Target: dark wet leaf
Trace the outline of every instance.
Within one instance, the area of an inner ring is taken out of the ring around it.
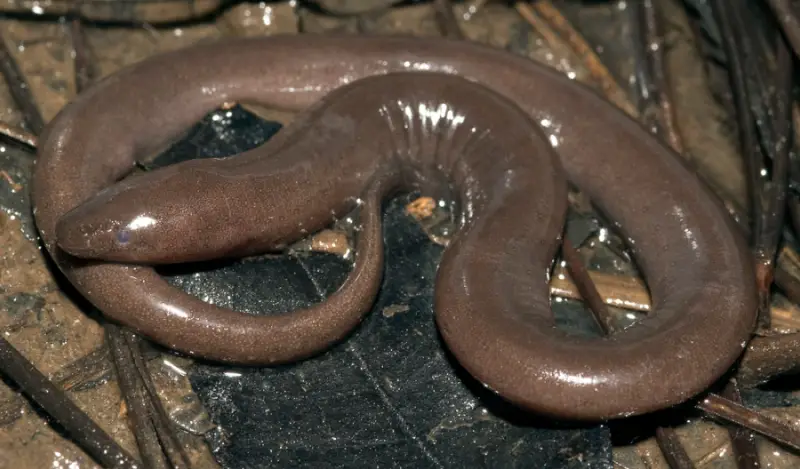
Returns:
[[[0,209],[11,218],[21,222],[24,235],[31,240],[36,240],[38,236],[36,232],[31,211],[31,207],[29,193],[30,183],[33,167],[33,155],[25,150],[21,150],[13,146],[0,143],[0,170],[5,173],[0,181]]]
[[[390,202],[385,215],[386,271],[383,288],[371,313],[350,338],[324,354],[301,363],[275,368],[235,368],[201,363],[191,369],[191,382],[222,432],[210,435],[217,457],[226,468],[277,467],[354,468],[395,467],[612,468],[609,432],[605,427],[559,428],[551,423],[525,416],[477,384],[449,357],[434,325],[432,303],[435,274],[442,248],[429,241],[403,210],[403,198]],[[172,283],[197,296],[240,311],[264,314],[283,312],[320,302],[337,288],[349,272],[349,264],[331,255],[313,253],[300,256],[267,256],[244,262],[185,266],[162,270]],[[194,157],[221,157],[254,147],[278,130],[278,125],[262,121],[240,108],[212,113],[180,143],[153,162],[152,168]]]
[[[688,7],[689,11],[694,13],[699,17],[702,30],[706,36],[717,48],[713,50],[713,57],[721,62],[726,62],[724,54],[720,48],[721,40],[721,34],[711,7],[708,0],[684,0],[685,5]]]
[[[756,388],[746,388],[741,390],[742,401],[747,406],[755,408],[776,408],[797,406],[800,405],[800,397],[797,393],[797,373],[791,373],[773,380]]]

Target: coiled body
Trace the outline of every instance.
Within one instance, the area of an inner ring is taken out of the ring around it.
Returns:
[[[460,209],[459,229],[443,255],[435,285],[435,319],[450,350],[471,374],[507,399],[535,411],[566,418],[603,419],[647,412],[684,401],[714,382],[741,353],[755,320],[755,285],[750,257],[743,240],[716,200],[675,155],[637,124],[591,91],[531,61],[491,48],[462,42],[401,37],[281,36],[223,42],[155,57],[106,79],[80,96],[57,117],[43,136],[34,181],[35,217],[45,244],[74,285],[107,315],[168,346],[208,358],[241,363],[266,364],[296,360],[318,352],[344,337],[370,308],[379,287],[383,266],[379,203],[393,191],[418,187],[440,198],[455,197]],[[123,263],[164,263],[242,255],[276,249],[323,227],[361,201],[362,207],[354,270],[338,291],[318,306],[274,316],[251,316],[209,305],[168,285],[151,268]],[[570,336],[554,327],[546,278],[561,234],[566,208],[566,176],[589,195],[631,241],[637,261],[651,289],[653,314],[635,326],[603,340]],[[115,183],[144,152],[158,150],[215,106],[233,99],[307,111],[265,145],[230,159],[191,161]]]

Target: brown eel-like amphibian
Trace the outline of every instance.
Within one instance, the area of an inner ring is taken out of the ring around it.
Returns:
[[[606,419],[644,413],[680,403],[706,389],[738,359],[754,326],[756,299],[752,260],[744,240],[720,204],[678,157],[637,123],[594,92],[529,59],[490,47],[466,42],[405,37],[300,35],[228,40],[155,56],[102,80],[65,107],[42,134],[33,183],[35,218],[44,244],[73,285],[106,315],[162,344],[193,355],[234,363],[269,364],[293,361],[318,353],[346,336],[371,308],[383,276],[381,202],[392,191],[420,188],[439,199],[457,201],[459,229],[442,256],[435,284],[435,319],[448,348],[472,375],[503,397],[529,410],[568,419]],[[361,203],[354,271],[334,295],[313,307],[278,315],[248,315],[208,304],[167,284],[148,264],[191,261],[277,250],[329,224]],[[577,337],[558,330],[552,317],[547,276],[562,233],[566,209],[567,178],[590,196],[627,237],[652,293],[652,314],[637,324],[608,338]],[[133,169],[135,160],[161,150],[218,105],[230,101],[257,102],[279,108],[306,111],[263,146],[227,160],[192,160],[118,181]]]

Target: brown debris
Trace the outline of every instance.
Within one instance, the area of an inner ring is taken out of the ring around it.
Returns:
[[[337,230],[324,230],[314,235],[311,239],[311,251],[333,254],[344,257],[350,253],[352,248],[349,240],[345,232]]]

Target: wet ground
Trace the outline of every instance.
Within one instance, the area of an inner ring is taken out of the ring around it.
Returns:
[[[433,276],[443,247],[437,241],[438,221],[419,199],[409,196],[395,200],[386,211],[387,274],[382,291],[369,317],[347,341],[319,357],[296,365],[267,369],[246,369],[195,362],[160,349],[150,349],[148,365],[164,404],[196,468],[319,467],[408,467],[667,468],[653,436],[655,424],[672,423],[697,468],[734,468],[733,453],[726,428],[688,408],[609,426],[570,426],[534,418],[524,418],[485,392],[447,355],[432,321]],[[0,152],[0,332],[131,453],[138,453],[103,337],[100,316],[71,292],[53,272],[37,242],[31,219],[28,192],[33,156],[26,148],[3,143]],[[188,13],[183,3],[112,8],[96,1],[93,19],[125,14],[143,21],[202,18],[175,26],[110,26],[86,29],[97,66],[103,76],[153,54],[227,36],[341,31],[440,35],[431,5],[402,5],[386,11],[380,3],[345,1],[328,7],[346,11],[375,10],[356,17],[338,17],[292,3],[234,5],[213,15],[215,3],[196,3]],[[265,314],[284,311],[321,301],[341,283],[347,271],[345,226],[300,243],[292,256],[262,257],[241,262],[162,271],[175,284],[204,299],[242,311]],[[720,194],[737,204],[744,205],[742,166],[735,139],[729,102],[718,96],[723,79],[700,50],[686,12],[678,0],[666,0],[662,7],[667,20],[667,65],[676,79],[671,90],[690,161]],[[67,22],[52,19],[47,15],[64,13],[58,4],[36,3],[29,10],[46,9],[38,20],[0,19],[0,34],[19,64],[45,119],[50,119],[75,93],[73,56]],[[597,72],[519,6],[470,3],[455,6],[465,36],[539,60],[592,85]],[[0,383],[0,468],[88,468],[96,465],[8,383]],[[190,158],[229,156],[268,140],[291,116],[248,104],[215,112],[199,123],[183,140],[148,164],[152,167]],[[616,298],[620,307],[611,309],[619,328],[641,316],[648,307],[647,293],[618,242],[589,215],[574,212],[567,232],[594,274],[602,295]],[[626,2],[568,4],[561,12],[591,44],[629,101],[636,102],[630,31]],[[791,384],[746,391],[743,400],[800,429],[800,399]],[[568,277],[554,276],[555,309],[560,325],[578,333],[596,333]],[[800,466],[800,457],[757,436],[762,467],[785,468]],[[774,328],[784,333],[800,329],[800,310],[777,295],[773,310]],[[21,127],[22,119],[6,90],[0,87],[0,121]]]

